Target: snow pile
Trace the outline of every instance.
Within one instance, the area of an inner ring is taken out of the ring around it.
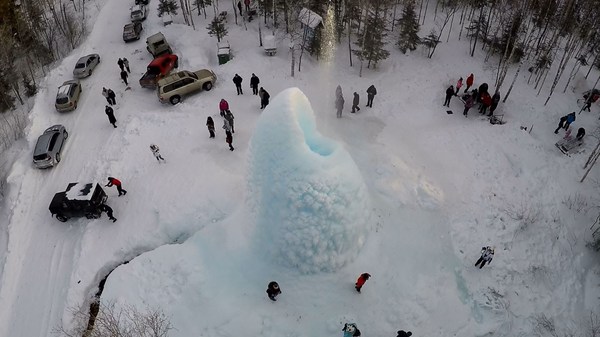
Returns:
[[[306,96],[298,88],[291,88],[280,93],[263,113],[257,124],[250,144],[249,165],[249,201],[256,213],[257,235],[257,246],[280,263],[294,267],[303,272],[333,271],[343,266],[354,258],[365,241],[370,211],[370,202],[363,179],[349,153],[337,143],[320,135],[316,128],[314,113]]]

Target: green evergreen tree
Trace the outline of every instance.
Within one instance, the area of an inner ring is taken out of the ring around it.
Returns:
[[[162,15],[166,13],[168,14],[177,15],[177,10],[179,9],[179,5],[176,2],[176,0],[159,0],[159,4],[157,9],[158,11],[158,16],[162,18]]]
[[[421,43],[428,48],[428,56],[430,59],[433,54],[433,52],[432,52],[441,41],[439,40],[437,31],[433,28],[430,33],[425,38],[421,39]]]
[[[404,7],[403,12],[401,18],[397,20],[399,27],[400,27],[397,45],[402,52],[405,53],[409,50],[414,51],[420,42],[420,38],[417,34],[420,28],[414,7],[414,3],[411,1]]]
[[[207,27],[208,33],[211,36],[216,36],[219,43],[221,39],[227,36],[228,32],[224,22],[217,17],[215,17]]]
[[[352,50],[353,54],[357,55],[361,61],[368,61],[367,68],[370,68],[372,63],[375,69],[378,62],[389,57],[389,52],[384,49],[386,43],[384,38],[387,36],[385,24],[385,20],[379,15],[383,15],[376,8],[368,10],[366,21],[355,43],[358,48]]]
[[[30,80],[25,72],[22,72],[21,74],[23,81],[23,85],[25,89],[25,94],[27,97],[31,97],[35,95],[37,92],[37,87],[35,83],[34,83]]]

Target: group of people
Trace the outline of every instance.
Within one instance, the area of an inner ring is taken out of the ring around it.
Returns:
[[[462,98],[464,105],[463,116],[468,117],[468,112],[475,104],[479,104],[479,113],[491,117],[496,109],[500,101],[500,93],[497,89],[492,97],[488,91],[488,83],[482,83],[479,87],[474,89],[469,93],[469,89],[473,86],[474,80],[474,76],[472,73],[467,77],[466,86]],[[453,84],[447,88],[445,100],[443,106],[450,107],[451,98],[458,95],[463,85],[463,79],[461,76],[456,84],[456,89]]]
[[[553,133],[558,134],[560,129],[565,129],[565,134],[564,139],[572,139],[571,136],[572,129],[570,126],[576,119],[576,115],[575,111],[561,117],[558,126]],[[575,139],[575,141],[581,141],[585,135],[586,132],[584,128],[580,127],[577,132]]]
[[[112,124],[114,128],[117,128],[116,122],[117,122],[112,105],[116,105],[116,96],[113,90],[103,87],[102,95],[106,98],[108,105],[105,106],[105,113],[109,119],[109,123]]]
[[[336,88],[335,100],[336,114],[337,118],[341,118],[345,102],[343,95],[342,89],[339,84]],[[370,85],[366,91],[367,93],[367,102],[366,106],[372,108],[373,100],[377,92],[377,91],[374,85]],[[360,111],[359,102],[360,104],[360,97],[358,93],[354,91],[353,95],[352,108],[351,113],[356,113],[356,111]]]
[[[118,65],[120,69],[120,77],[128,87],[128,74],[131,73],[129,65],[129,61],[125,58],[119,58],[117,62]]]

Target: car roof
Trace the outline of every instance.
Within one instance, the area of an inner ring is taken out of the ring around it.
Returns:
[[[54,133],[54,132],[50,133],[45,133],[43,134],[39,137],[35,146],[34,152],[34,156],[47,153],[48,147],[51,139]]]
[[[178,57],[174,54],[164,54],[160,56],[159,56],[151,61],[148,66],[157,66],[161,64],[165,59],[169,59],[173,58],[176,60]]]
[[[152,43],[160,41],[165,39],[164,35],[160,32],[157,33],[147,38],[147,42],[150,43]]]
[[[71,87],[72,84],[70,83],[65,83],[58,88],[57,96],[67,96]]]
[[[99,55],[97,54],[91,54],[84,56],[80,57],[78,61],[76,62],[79,63],[86,62],[89,58],[93,57],[97,57]]]
[[[140,4],[136,5],[135,5],[131,7],[131,10],[132,12],[137,10],[141,11],[143,6],[144,5],[138,5]]]
[[[159,85],[163,86],[166,85],[170,84],[176,81],[185,77],[188,77],[185,75],[192,72],[184,71],[180,71],[178,72],[170,75],[163,78],[164,79],[159,80]]]
[[[52,133],[57,132],[64,128],[64,126],[59,124],[58,124],[50,127],[45,130],[44,133]]]
[[[66,198],[70,200],[91,200],[95,191],[97,183],[72,183],[67,187],[66,194]]]

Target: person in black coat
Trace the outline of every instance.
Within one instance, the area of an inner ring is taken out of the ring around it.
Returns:
[[[372,85],[368,87],[367,92],[367,107],[371,107],[372,109],[372,105],[374,97],[377,93],[377,91],[374,85]]]
[[[272,301],[276,301],[276,297],[280,294],[282,293],[280,288],[277,282],[273,281],[272,281],[268,284],[268,288],[266,291],[268,295],[268,296]]]
[[[128,85],[128,80],[127,82],[128,75],[127,71],[123,70],[122,70],[120,74],[120,76],[126,85]]]
[[[242,0],[238,1],[237,6],[241,17],[243,15],[242,12],[242,6],[241,1]]]
[[[494,95],[492,96],[492,100],[490,108],[490,114],[494,114],[493,113],[496,109],[501,99],[499,91],[496,91]]]
[[[213,118],[209,116],[207,119],[206,125],[208,129],[210,136],[209,138],[215,138],[215,128]]]
[[[113,215],[113,211],[112,208],[105,204],[102,204],[100,207],[101,212],[106,212],[108,217],[109,217],[109,220],[111,220],[114,222],[118,221],[117,220]]]
[[[231,129],[231,133],[235,133],[234,130],[234,116],[230,110],[226,110],[225,115],[224,113],[224,118],[228,120]]]
[[[354,92],[353,95],[353,102],[352,109],[351,113],[355,113],[356,110],[360,111],[359,102],[359,94],[356,92]]]
[[[479,86],[478,93],[479,94],[477,98],[477,102],[480,103],[481,103],[481,99],[484,93],[488,93],[488,84],[486,83],[484,83]]]
[[[250,84],[250,85],[253,91],[253,95],[258,95],[258,86],[260,82],[260,80],[253,72],[251,77]]]
[[[259,91],[259,95],[261,99],[261,109],[263,109],[269,104],[269,100],[270,96],[268,92],[267,92],[262,86]]]
[[[120,57],[117,62],[120,69],[122,72],[124,69],[124,62]]]
[[[446,96],[445,101],[443,105],[444,106],[449,107],[450,102],[453,95],[454,97],[455,93],[453,85],[451,85],[446,91]]]
[[[579,128],[576,136],[576,140],[581,141],[582,139],[585,135],[585,133],[586,133],[584,128]]]
[[[114,127],[115,128],[117,128],[116,123],[117,120],[116,119],[114,115],[114,110],[108,105],[106,105],[105,108],[105,112],[108,117],[109,121]]]
[[[401,330],[397,332],[397,336],[395,337],[408,337],[412,336],[412,332],[408,331],[408,332]]]
[[[238,95],[243,94],[242,89],[242,81],[243,81],[242,77],[237,74],[234,75],[233,81],[236,86],[237,92]]]

